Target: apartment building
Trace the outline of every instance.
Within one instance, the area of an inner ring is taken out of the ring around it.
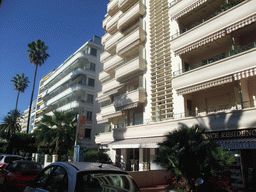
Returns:
[[[196,124],[205,129],[208,137],[214,137],[221,147],[234,154],[236,162],[231,170],[232,186],[240,188],[252,188],[256,166],[255,162],[256,154],[255,136],[256,94],[256,59],[256,0],[243,0],[239,1],[227,0],[176,0],[172,1],[162,0],[111,0],[107,6],[107,13],[103,22],[103,27],[106,33],[101,39],[105,50],[101,55],[103,70],[99,76],[102,86],[102,91],[98,93],[98,100],[101,104],[101,112],[97,114],[97,122],[106,124],[105,132],[96,136],[96,143],[108,150],[114,163],[127,170],[153,170],[159,168],[153,161],[158,148],[158,142],[164,141],[164,135],[182,126],[190,127]]]
[[[25,110],[24,111],[24,112],[21,117],[20,121],[21,127],[21,131],[22,133],[26,133],[27,131],[27,123],[28,119],[29,107]],[[36,106],[37,100],[35,100],[32,102],[31,115],[30,120],[31,118],[29,129],[29,133],[33,132],[34,125],[35,121],[33,120],[35,120],[36,112]]]
[[[96,126],[96,120],[95,115],[99,108],[99,104],[95,100],[96,97],[101,88],[98,78],[99,71],[102,71],[102,65],[99,61],[101,57],[99,57],[103,50],[101,43],[101,38],[95,35],[93,39],[88,41],[73,54],[62,63],[58,68],[51,71],[44,77],[40,80],[39,90],[37,100],[37,107],[34,130],[37,128],[44,114],[53,115],[53,111],[71,111],[84,117],[83,130],[79,129],[78,142],[81,146],[91,147],[95,146],[94,139],[94,135],[100,131],[100,126]]]

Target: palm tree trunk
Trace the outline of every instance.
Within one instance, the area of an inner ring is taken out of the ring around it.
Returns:
[[[17,109],[18,103],[20,91],[18,91],[17,100],[16,98],[16,103],[15,112]]]
[[[27,133],[29,133],[30,118],[32,105],[33,99],[34,90],[35,86],[36,78],[38,65],[36,63],[36,66],[34,76],[33,86],[32,91],[30,103],[29,111],[28,118],[27,129]]]

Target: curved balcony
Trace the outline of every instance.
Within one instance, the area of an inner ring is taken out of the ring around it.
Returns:
[[[133,6],[122,15],[118,21],[117,29],[120,31],[123,31],[128,28],[135,23],[139,18],[145,14],[146,10],[145,6],[142,2],[141,0],[140,0]]]
[[[122,13],[120,10],[119,12],[114,15],[114,16],[109,19],[106,25],[106,31],[112,35],[117,31],[117,25],[119,18]]]
[[[58,108],[57,107],[57,111],[63,111],[74,110],[76,108],[84,108],[86,107],[86,103],[80,101],[74,100],[76,101],[73,101],[62,106]]]
[[[104,51],[100,56],[100,62],[104,62],[104,60],[105,60],[112,55],[108,52],[106,51]]]
[[[116,111],[114,104],[112,104],[101,108],[101,114],[102,118],[111,118],[116,117],[122,115],[122,112],[120,111]]]
[[[143,89],[137,89],[135,90],[134,90],[120,96],[116,97],[115,98],[114,104],[116,108],[120,108],[121,106],[121,108],[131,104],[144,103],[146,100],[146,91]]]
[[[99,74],[99,80],[100,82],[104,82],[105,81],[111,77],[110,74],[106,73],[105,71],[101,71]]]
[[[119,0],[118,6],[121,11],[123,12],[133,5],[137,0]]]
[[[111,0],[107,5],[107,11],[110,16],[114,16],[112,15],[115,14],[117,12],[118,8],[118,1],[120,0]]]
[[[102,23],[102,27],[105,31],[106,29],[106,25],[110,18],[111,18],[108,14],[108,16],[106,16]]]
[[[97,125],[98,124],[107,123],[108,121],[107,117],[106,119],[102,118],[102,117],[101,113],[97,113],[96,116]]]
[[[119,32],[118,32],[116,33],[110,38],[106,41],[105,46],[105,50],[111,54],[114,54],[116,50],[116,46],[118,42],[123,36],[124,35]]]
[[[256,48],[253,48],[248,50],[214,62],[200,67],[182,74],[177,76],[173,78],[173,80],[172,84],[174,89],[182,89],[187,88],[191,86],[203,83],[212,80],[224,77],[228,74],[230,75],[235,74],[246,69],[251,69],[249,68],[255,67]]]
[[[99,102],[100,103],[106,102],[111,100],[110,97],[102,92],[98,92],[97,95],[97,99]]]
[[[102,37],[101,42],[104,47],[105,43],[111,36],[109,33],[105,33]]]
[[[132,59],[128,61],[125,61],[121,66],[116,69],[115,77],[117,81],[122,81],[128,78],[130,78],[139,74],[144,71],[146,67],[146,63],[144,59],[140,56],[136,56],[138,57]]]
[[[103,66],[104,71],[108,71],[106,72],[114,70],[124,59],[118,55],[117,54],[115,55],[105,62]]]
[[[124,85],[114,79],[111,80],[103,84],[102,85],[102,92],[105,93],[110,92],[117,93],[119,88],[120,88]]]
[[[171,41],[171,49],[175,52],[176,52],[189,46],[191,42],[198,42],[204,39],[204,38],[211,37],[212,40],[214,40],[221,37],[221,36],[225,35],[227,29],[232,23],[236,23],[244,19],[250,15],[256,14],[255,13],[256,7],[256,3],[253,1],[246,1],[242,3],[241,3],[230,9],[212,18],[205,22],[182,34]],[[203,46],[203,43],[199,44]],[[207,41],[208,43],[208,38]]]
[[[140,44],[141,44],[145,41],[146,35],[145,31],[143,30],[141,26],[139,26],[139,27],[126,36],[121,40],[119,42],[117,45],[116,50],[117,54],[121,56],[125,56],[130,54],[130,52],[134,51],[134,49],[138,48]]]

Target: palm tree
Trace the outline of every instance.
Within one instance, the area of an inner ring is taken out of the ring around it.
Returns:
[[[204,135],[204,131],[197,126],[191,128],[185,127],[181,128],[167,135],[167,139],[162,143],[160,143],[160,149],[156,156],[156,162],[171,172],[176,179],[176,181],[180,178],[185,178],[188,182],[191,190],[195,189],[195,180],[202,178],[207,183],[208,178],[218,174],[222,170],[233,163],[234,159],[233,155],[229,154],[223,149],[219,147],[215,140],[211,139],[206,140]]]
[[[51,153],[55,153],[59,155],[60,156],[69,150],[73,148],[75,140],[76,128],[75,123],[76,125],[76,118],[74,114],[70,112],[63,112],[53,111],[54,115],[52,116],[44,115],[38,128],[35,132],[36,139],[38,148],[44,148],[49,149]]]
[[[10,139],[14,134],[15,133],[20,131],[21,127],[18,121],[17,120],[20,116],[21,115],[19,111],[17,110],[12,110],[3,118],[3,122],[0,126],[0,130],[4,132],[7,132],[7,141],[11,140]]]
[[[24,77],[24,73],[21,73],[21,75],[17,74],[16,75],[11,81],[12,81],[14,86],[14,90],[17,90],[18,92],[16,103],[15,111],[16,110],[17,110],[19,95],[21,93],[23,93],[28,86],[29,81],[28,78],[29,77]]]
[[[31,110],[32,106],[33,98],[34,91],[36,78],[37,73],[37,69],[39,65],[40,66],[44,64],[46,60],[49,56],[50,55],[46,53],[46,51],[48,48],[48,46],[45,46],[44,42],[40,39],[35,42],[36,41],[32,41],[32,42],[28,44],[28,48],[30,48],[26,51],[29,53],[29,57],[30,63],[35,65],[35,69],[33,85],[32,91],[30,104],[28,117],[27,130],[27,134],[29,130],[30,120]]]

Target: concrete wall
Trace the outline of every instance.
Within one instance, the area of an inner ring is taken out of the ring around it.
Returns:
[[[171,174],[164,170],[152,170],[150,171],[141,171],[127,172],[131,175],[138,186],[139,187],[146,187],[153,186],[157,185],[166,184],[165,180],[165,176]]]

